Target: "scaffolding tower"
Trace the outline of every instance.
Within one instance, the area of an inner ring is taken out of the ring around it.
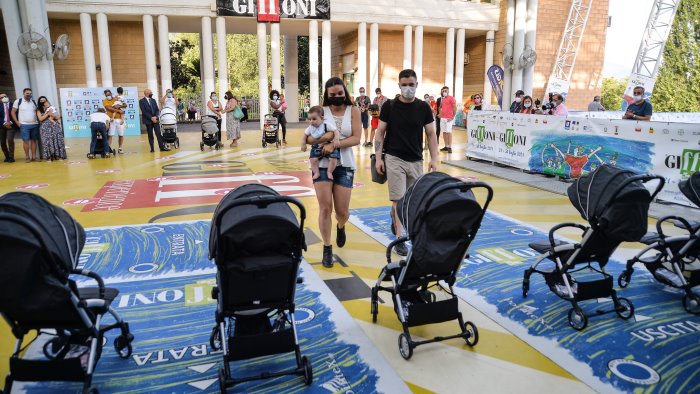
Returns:
[[[671,30],[676,13],[681,0],[655,0],[647,24],[632,71],[632,73],[655,80],[657,72],[662,61],[662,57],[666,42]]]

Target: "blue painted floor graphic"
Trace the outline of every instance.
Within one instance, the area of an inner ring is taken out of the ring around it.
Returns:
[[[535,274],[531,277],[530,294],[523,299],[521,286],[524,270],[536,260],[537,253],[527,246],[531,241],[548,239],[544,232],[508,217],[488,212],[470,250],[470,256],[460,271],[455,289],[462,298],[599,392],[622,391],[639,393],[666,392],[700,392],[700,316],[686,313],[681,302],[682,294],[658,283],[641,267],[637,267],[629,287],[618,291],[618,295],[630,299],[635,306],[635,318],[623,320],[612,314],[591,317],[586,330],[579,332],[569,327],[567,317],[571,305],[550,292],[541,275]],[[389,206],[351,210],[351,222],[385,246],[394,238],[390,231]],[[584,310],[590,313],[601,308],[611,308],[612,302],[608,300],[592,300],[581,303]],[[623,262],[610,260],[606,270],[616,277],[624,268]]]
[[[119,333],[115,330],[107,334],[107,344],[97,366],[93,384],[102,393],[185,393],[219,392],[217,372],[223,364],[221,351],[213,351],[209,344],[209,337],[214,323],[215,301],[210,298],[211,289],[215,284],[215,264],[207,260],[209,223],[200,221],[184,223],[97,229],[87,229],[88,244],[81,258],[81,265],[103,275],[107,285],[121,290],[112,305],[129,324],[135,337],[133,355],[128,359],[119,359],[112,347],[113,337]],[[288,376],[245,383],[230,388],[228,392],[313,393],[352,392],[408,392],[407,387],[309,265],[302,263],[303,284],[297,286],[297,332],[302,353],[310,358],[313,368],[314,380],[312,386],[305,386],[301,376]],[[290,353],[231,363],[232,374],[238,377],[259,374],[262,370],[275,371],[295,368],[294,354]],[[30,393],[51,393],[74,392],[81,386],[72,383],[55,382],[36,384],[25,384],[23,389]],[[30,347],[30,354],[41,354],[41,340]]]

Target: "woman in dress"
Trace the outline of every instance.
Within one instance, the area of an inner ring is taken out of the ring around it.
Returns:
[[[346,241],[345,226],[349,218],[349,208],[356,166],[352,147],[359,145],[362,131],[361,122],[361,115],[359,109],[353,105],[346,87],[341,78],[333,77],[326,82],[323,98],[324,118],[326,122],[334,122],[339,133],[339,139],[335,139],[333,132],[328,132],[318,139],[308,136],[307,144],[328,143],[322,147],[325,154],[329,154],[338,147],[341,151],[340,159],[331,179],[327,177],[328,158],[322,158],[319,164],[320,170],[320,176],[313,180],[319,207],[319,227],[323,244],[323,266],[329,268],[333,266],[333,255],[331,241],[331,233],[332,223],[331,214],[334,209],[337,222],[336,229],[336,243],[339,248],[343,247]]]
[[[225,92],[226,105],[224,111],[226,114],[226,128],[227,138],[231,140],[230,147],[232,148],[238,146],[238,139],[240,139],[240,119],[236,119],[234,115],[234,111],[239,104],[237,99],[233,95],[230,91]]]
[[[282,131],[282,142],[286,145],[286,120],[284,112],[286,109],[286,105],[281,98],[279,92],[276,90],[272,90],[269,95],[270,99],[270,105],[273,111],[273,116],[278,119],[279,125]]]
[[[217,122],[217,130],[218,128],[217,137],[218,141],[221,141],[221,125],[222,121],[221,117],[223,112],[223,107],[219,101],[216,92],[210,92],[210,99],[207,103],[207,106],[205,114],[207,116],[211,116],[215,118]]]
[[[51,105],[46,97],[41,96],[38,102],[37,117],[41,125],[40,130],[42,149],[42,160],[62,160],[67,158],[64,139],[64,135],[60,120],[60,115],[57,109]]]

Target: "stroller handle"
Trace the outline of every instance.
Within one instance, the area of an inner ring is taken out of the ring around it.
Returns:
[[[665,222],[672,220],[675,220],[681,223],[692,236],[693,231],[692,227],[689,222],[685,219],[681,217],[672,215],[668,215],[661,218],[657,221],[656,226],[657,232],[660,237],[659,244],[663,247],[665,243],[664,240],[666,236],[663,231],[661,225]]]
[[[577,223],[571,222],[567,222],[565,223],[561,223],[551,228],[548,235],[550,244],[552,246],[552,250],[554,250],[555,246],[555,242],[554,237],[555,232],[563,228],[568,227],[572,227],[580,229],[584,232],[588,229],[586,226]]]

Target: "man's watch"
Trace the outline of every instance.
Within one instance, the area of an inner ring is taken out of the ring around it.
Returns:
[[[636,120],[636,116],[637,118],[636,114],[633,114],[632,117],[633,120]]]

